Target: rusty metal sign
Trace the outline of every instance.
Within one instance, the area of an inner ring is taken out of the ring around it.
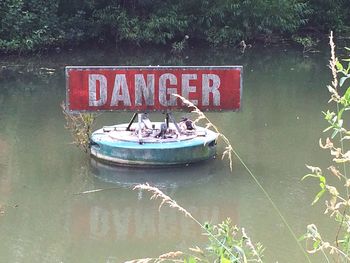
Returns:
[[[188,107],[179,98],[173,95],[174,93],[186,98],[203,111],[238,110],[241,105],[242,83],[242,66],[221,66],[165,67],[161,66],[129,67],[97,66],[86,67],[82,66],[68,66],[66,69],[66,82],[67,106],[70,111],[150,111],[183,110]]]

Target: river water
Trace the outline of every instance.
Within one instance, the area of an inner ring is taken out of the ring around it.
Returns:
[[[327,106],[328,95],[326,85],[331,78],[327,68],[328,50],[304,57],[299,49],[287,48],[262,47],[247,50],[244,55],[235,50],[188,49],[182,56],[174,56],[168,50],[150,49],[135,49],[105,50],[89,49],[23,58],[16,57],[2,58],[0,78],[0,262],[121,262],[128,259],[157,256],[168,251],[182,250],[199,245],[205,245],[205,239],[197,225],[174,209],[164,207],[158,212],[159,202],[149,200],[150,194],[130,189],[133,184],[147,182],[160,188],[193,214],[201,222],[219,223],[227,217],[231,218],[233,223],[243,227],[254,242],[260,241],[265,245],[265,262],[306,262],[305,256],[265,195],[238,159],[234,157],[232,174],[226,160],[217,159],[196,165],[185,167],[158,169],[138,169],[106,166],[92,160],[71,144],[71,136],[65,128],[65,120],[59,104],[65,99],[64,65],[244,65],[243,104],[241,112],[209,113],[209,117],[230,140],[234,148],[267,192],[298,238],[305,232],[307,224],[316,223],[334,240],[335,229],[323,212],[323,201],[313,207],[309,206],[318,190],[318,183],[312,180],[301,182],[302,176],[308,172],[304,164],[328,166],[329,156],[318,148],[318,140],[326,126],[321,113]],[[105,113],[97,118],[96,128],[130,120],[130,113]],[[114,188],[106,191],[76,195],[80,192],[103,188]],[[317,257],[311,256],[312,262],[323,262]],[[162,118],[161,114],[155,114],[154,118]],[[223,149],[220,145],[219,156]]]

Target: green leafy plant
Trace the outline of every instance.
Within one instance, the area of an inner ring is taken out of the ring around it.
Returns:
[[[236,226],[232,225],[232,221],[228,218],[220,224],[216,225],[208,224],[210,223],[205,224],[206,229],[209,234],[207,234],[210,244],[207,248],[207,250],[212,258],[213,259],[219,259],[219,262],[228,262],[232,263],[239,262],[262,262],[264,248],[259,242],[254,246],[250,239],[245,232],[244,228],[240,229]],[[231,251],[235,254],[232,257],[232,253],[228,253]],[[225,243],[225,246],[221,245]]]
[[[240,229],[232,224],[231,220],[227,219],[220,224],[215,225],[208,223],[201,224],[191,213],[181,206],[174,200],[155,187],[153,187],[148,184],[135,185],[134,190],[141,190],[149,192],[152,194],[151,199],[160,199],[159,211],[163,205],[166,205],[177,210],[185,216],[193,221],[204,231],[204,235],[208,236],[209,245],[204,249],[199,248],[198,246],[189,249],[189,252],[183,252],[179,251],[166,253],[156,258],[149,258],[135,259],[124,263],[174,262],[195,263],[201,262],[210,263],[214,262],[227,263],[238,263],[257,262],[262,263],[264,247],[258,242],[255,246],[246,233],[244,228]]]
[[[315,224],[308,225],[307,233],[301,238],[312,244],[308,252],[311,253],[322,252],[329,263],[329,256],[336,257],[336,262],[348,262],[350,259],[350,213],[349,209],[350,205],[350,180],[347,175],[347,171],[350,160],[350,150],[346,142],[350,139],[350,132],[347,127],[346,117],[345,114],[350,108],[350,88],[348,80],[350,78],[349,73],[350,68],[349,59],[344,59],[342,63],[347,62],[348,66],[344,66],[335,56],[335,46],[333,40],[333,32],[330,36],[331,57],[329,65],[333,78],[331,85],[326,86],[331,96],[329,102],[335,104],[335,110],[330,109],[324,112],[325,119],[329,125],[323,132],[330,132],[330,137],[326,138],[324,144],[320,138],[319,144],[322,149],[328,150],[333,159],[333,163],[327,168],[328,173],[324,174],[322,168],[306,165],[311,173],[304,176],[303,179],[311,177],[317,178],[321,189],[316,195],[312,203],[313,204],[319,201],[321,197],[327,194],[328,198],[325,202],[326,208],[325,213],[335,220],[338,225],[334,242],[327,241],[323,239]],[[335,178],[340,182],[333,185],[328,183]],[[341,185],[341,188],[335,185]]]

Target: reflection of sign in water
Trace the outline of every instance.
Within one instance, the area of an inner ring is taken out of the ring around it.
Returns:
[[[240,108],[242,73],[242,67],[236,66],[223,66],[221,67],[66,67],[67,89],[67,104],[70,110],[75,111],[118,110],[128,110],[139,111],[152,110],[181,109],[186,107],[179,99],[171,94],[178,94],[188,99],[202,110],[236,110]]]
[[[120,207],[115,206],[111,207],[103,206],[76,206],[73,211],[73,215],[71,227],[74,238],[79,240],[83,239],[112,240],[116,240],[120,241],[125,240],[129,241],[133,240],[148,241],[152,239],[158,238],[167,240],[177,238],[183,239],[192,237],[195,235],[199,235],[202,231],[195,223],[174,209],[161,208],[165,210],[159,212],[156,206],[148,207],[138,203],[137,205]],[[235,222],[237,218],[235,207],[227,208],[216,206],[212,207],[208,206],[192,206],[187,209],[197,218],[216,223],[220,222],[229,216]],[[230,214],[225,214],[229,211]]]

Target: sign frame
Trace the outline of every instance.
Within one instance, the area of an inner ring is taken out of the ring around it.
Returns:
[[[186,111],[187,108],[190,109],[190,107],[185,106],[174,109],[145,109],[147,110],[139,109],[104,109],[86,110],[88,109],[80,110],[74,110],[70,109],[70,98],[69,75],[69,71],[73,70],[76,71],[99,70],[141,70],[139,71],[146,70],[208,70],[206,71],[215,70],[239,70],[240,85],[239,96],[240,96],[239,103],[239,108],[233,109],[202,109],[198,107],[201,111],[206,112],[236,112],[241,111],[242,106],[243,84],[243,66],[233,65],[224,65],[220,66],[65,66],[66,92],[66,109],[71,113],[82,113],[105,112],[160,112],[177,111],[181,112]]]

